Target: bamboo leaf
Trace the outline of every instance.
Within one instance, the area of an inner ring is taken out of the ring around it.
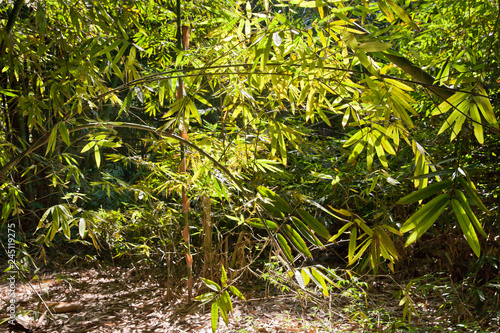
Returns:
[[[311,268],[311,272],[312,276],[319,282],[318,288],[319,286],[322,290],[323,294],[325,297],[329,297],[329,292],[322,274],[314,267]]]
[[[370,129],[367,127],[365,127],[357,132],[348,140],[343,144],[343,147],[347,147],[363,139]]]
[[[422,200],[443,190],[449,187],[453,184],[451,180],[443,180],[443,181],[432,184],[420,190],[414,192],[398,200],[395,204],[410,204]]]
[[[100,150],[98,145],[95,145],[94,148],[94,155],[97,167],[99,170],[101,159]]]
[[[298,207],[297,211],[307,225],[315,232],[320,236],[326,239],[330,239],[332,237],[331,236],[325,226],[321,223],[319,221],[306,211]]]
[[[358,252],[354,255],[349,264],[350,265],[354,263],[365,253],[367,249],[372,243],[373,239],[370,237],[369,237],[358,246],[357,248],[359,248]]]
[[[485,97],[478,96],[474,96],[474,98],[473,98],[482,114],[485,120],[490,124],[496,128],[498,128],[498,122],[497,122],[493,108],[489,99]],[[480,89],[479,92],[482,95],[486,95],[486,91],[484,89]]]
[[[349,222],[340,228],[336,235],[335,235],[328,239],[328,242],[333,242],[345,232],[353,223],[354,222]]]
[[[302,289],[306,289],[305,288],[307,284],[306,284],[302,274],[299,270],[295,270],[294,273],[294,275],[299,285]]]
[[[400,232],[404,233],[416,228],[423,218],[425,218],[427,213],[432,210],[434,210],[441,206],[445,202],[449,199],[450,195],[446,193],[447,194],[442,194],[436,197],[427,203],[423,206],[406,221],[401,228]]]
[[[204,304],[209,302],[212,301],[217,294],[214,292],[209,292],[195,297],[194,300],[201,302]]]
[[[263,186],[257,186],[257,191],[263,196],[272,200],[274,204],[275,207],[282,212],[287,213],[291,212],[292,208],[291,207],[286,201],[273,191]]]
[[[284,236],[279,233],[277,233],[277,239],[281,249],[284,254],[290,262],[293,262],[293,258],[294,259],[292,255],[290,245],[289,247],[288,243],[284,237]]]
[[[216,333],[219,316],[219,311],[217,302],[216,301],[212,303],[211,310],[211,323],[212,333]]]
[[[478,240],[477,235],[469,218],[467,214],[458,200],[452,199],[451,201],[453,209],[462,230],[470,246],[477,257],[480,257],[480,245]]]
[[[79,233],[82,239],[83,237],[84,239],[86,228],[86,222],[84,218],[80,218],[79,221]]]
[[[375,41],[371,42],[369,42],[363,43],[358,45],[357,49],[362,51],[369,52],[379,52],[384,51],[391,48],[393,44],[383,42]]]
[[[472,201],[476,206],[485,212],[489,214],[490,212],[484,204],[480,199],[478,195],[477,190],[472,182],[468,178],[467,180],[463,177],[458,177],[458,179],[460,183],[465,190]]]
[[[228,325],[228,305],[227,305],[222,297],[217,298],[217,302],[220,314],[225,324]]]
[[[477,230],[483,237],[487,238],[487,236],[482,226],[474,213],[471,208],[463,192],[457,189],[455,189],[455,191],[456,195],[467,215]]]
[[[483,127],[481,122],[481,118],[476,104],[472,103],[470,107],[470,116],[473,121],[474,134],[477,140],[480,144],[483,144],[484,142]]]
[[[310,273],[308,268],[302,268],[301,271],[302,280],[304,285],[304,286],[303,290],[309,284],[310,280]],[[300,281],[299,284],[300,286]]]
[[[232,302],[230,298],[229,292],[226,290],[221,294],[220,299],[222,299],[228,311],[226,312],[233,312],[234,309],[233,308]]]
[[[413,28],[414,29],[418,31],[420,31],[420,30],[417,25],[413,22],[404,9],[398,5],[392,0],[384,0],[391,8],[398,17]]]
[[[442,102],[439,106],[435,108],[431,114],[432,116],[445,113],[451,109],[453,107],[459,107],[457,106],[467,98],[470,95],[464,92],[457,92],[445,101]]]
[[[243,295],[235,286],[231,285],[230,288],[230,289],[233,293],[236,296],[243,300],[245,300],[245,297]]]
[[[302,238],[300,236],[297,231],[296,231],[289,225],[284,225],[283,230],[286,234],[296,249],[307,257],[312,258],[312,256],[306,244]]]
[[[51,132],[47,146],[46,152],[45,154],[46,156],[49,152],[53,152],[55,148],[56,144],[57,134],[57,127],[54,127],[54,128]]]
[[[302,235],[305,238],[314,245],[320,247],[320,248],[324,248],[324,246],[321,242],[314,234],[301,220],[294,216],[292,216],[291,219],[293,223],[297,229]]]
[[[227,275],[225,269],[223,265],[221,265],[221,283],[223,288],[226,288],[227,286]]]
[[[61,137],[64,143],[68,146],[70,146],[70,140],[69,133],[64,122],[63,122],[59,124],[59,131],[61,135]]]
[[[446,208],[450,201],[446,199],[440,206],[435,205],[422,216],[415,227],[414,231],[410,235],[406,241],[404,246],[407,246],[411,244],[421,237],[434,223],[441,214],[444,209]]]
[[[221,289],[219,285],[213,281],[209,279],[203,278],[202,279],[203,283],[209,288],[217,292],[219,292]]]
[[[353,258],[354,258],[356,246],[357,232],[357,228],[355,225],[352,229],[351,227],[351,232],[348,249],[348,264],[350,265],[354,262]]]
[[[250,218],[252,219],[248,219],[246,222],[253,227],[259,228],[262,229],[266,229],[266,227],[264,225],[265,222],[266,224],[268,229],[272,231],[274,231],[278,230],[278,225],[274,222],[269,220],[265,220],[264,219],[264,224],[261,219],[257,218]]]

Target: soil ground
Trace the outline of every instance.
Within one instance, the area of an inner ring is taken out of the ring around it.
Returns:
[[[166,281],[164,272],[145,269],[117,267],[104,269],[88,268],[69,269],[55,273],[40,274],[38,279],[32,279],[30,283],[16,283],[16,300],[19,314],[17,327],[1,324],[0,331],[21,332],[19,331],[70,333],[87,332],[211,332],[210,304],[203,305],[198,302],[188,303],[181,287],[174,294],[174,300],[169,302],[166,298]],[[234,311],[229,317],[229,324],[225,325],[220,318],[218,332],[258,332],[263,333],[296,332],[328,332],[409,331],[395,328],[394,323],[388,324],[391,318],[402,318],[402,309],[396,296],[399,286],[383,282],[382,278],[370,287],[375,293],[359,301],[365,305],[366,312],[352,312],[348,318],[344,311],[355,298],[345,296],[346,290],[334,296],[337,300],[325,300],[322,307],[291,292],[269,292],[262,281],[239,288],[247,300],[233,299]],[[451,320],[439,312],[440,300],[433,296],[417,304],[420,315],[411,326],[422,332]],[[76,311],[55,314],[51,317],[40,300],[40,296],[46,302],[57,302],[66,303],[76,307]],[[5,317],[9,290],[9,284],[3,283],[0,287],[2,317]],[[372,318],[364,320],[362,315],[369,313]],[[372,314],[380,313],[378,322]],[[194,289],[202,293],[199,283]]]

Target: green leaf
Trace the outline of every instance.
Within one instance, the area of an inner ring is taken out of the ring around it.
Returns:
[[[46,156],[49,152],[53,152],[55,148],[56,144],[57,134],[57,127],[54,127],[54,128],[51,132],[47,146],[46,152],[45,154]]]
[[[384,51],[391,48],[393,44],[383,42],[375,41],[371,42],[369,42],[363,43],[358,45],[357,49],[360,50],[367,52],[379,52]]]
[[[354,222],[347,222],[345,225],[340,228],[336,235],[335,235],[328,239],[328,242],[333,242],[345,232],[353,223]]]
[[[302,238],[300,236],[297,231],[296,231],[289,225],[284,225],[283,230],[296,249],[307,257],[312,258],[312,256],[306,244]]]
[[[447,194],[442,194],[436,197],[427,203],[423,206],[406,221],[401,228],[400,232],[404,233],[416,228],[429,211],[434,211],[449,199],[450,195],[446,193]]]
[[[398,5],[392,0],[384,0],[391,8],[398,17],[413,28],[414,29],[418,31],[421,31],[418,27],[411,19],[408,15],[405,10]]]
[[[219,292],[221,289],[219,285],[213,281],[209,279],[203,278],[202,279],[203,283],[209,288],[217,292]]]
[[[263,222],[258,218],[252,218],[246,221],[246,222],[253,227],[259,228],[262,229],[266,229]],[[269,230],[274,231],[278,230],[278,226],[275,222],[268,220],[264,220]]]
[[[478,111],[477,105],[473,103],[470,107],[470,116],[473,122],[472,122],[474,130],[474,134],[478,142],[482,145],[484,142],[483,127],[481,122],[481,118]]]
[[[435,205],[424,214],[421,219],[419,219],[417,225],[416,223],[415,229],[405,242],[405,246],[410,245],[423,235],[433,224],[441,214],[444,209],[446,208],[449,203],[448,197],[443,203],[442,201],[441,206]]]
[[[213,292],[209,292],[195,297],[194,300],[201,302],[204,304],[209,302],[215,299],[213,298],[216,297],[217,293]]]
[[[478,240],[477,235],[469,218],[467,214],[462,206],[458,200],[452,199],[451,201],[453,209],[462,230],[470,246],[477,257],[480,257],[480,245]]]
[[[319,221],[306,211],[298,207],[297,211],[302,218],[305,223],[315,232],[320,236],[326,239],[330,239],[332,237],[331,236],[325,226],[321,223]]]
[[[101,159],[100,150],[98,145],[95,145],[94,148],[94,154],[97,167],[99,170]]]
[[[297,229],[302,235],[305,238],[314,245],[315,245],[321,248],[324,248],[324,246],[309,228],[300,220],[297,217],[293,216],[291,218],[293,223]]]
[[[223,265],[221,265],[221,281],[222,287],[226,288],[227,286],[227,275]]]
[[[228,312],[233,312],[233,307],[232,302],[230,298],[229,292],[226,290],[221,294],[220,298],[224,303],[228,310]]]
[[[482,114],[485,120],[494,127],[498,129],[498,122],[497,122],[493,108],[489,99],[485,97],[478,96],[474,96],[473,98]],[[486,91],[483,89],[479,89],[479,94],[484,95],[486,95]]]
[[[457,92],[445,101],[442,102],[439,106],[435,108],[431,114],[432,116],[445,113],[451,109],[453,107],[459,107],[457,106],[465,100],[465,99],[469,97],[469,94],[464,92]]]
[[[217,299],[217,303],[220,311],[220,314],[222,318],[226,325],[228,324],[228,314],[229,308],[228,303],[227,305],[224,298],[220,297]]]
[[[352,258],[349,258],[349,265],[351,265],[357,261],[366,251],[368,247],[372,244],[372,237],[370,237],[366,239],[357,247],[358,251]]]
[[[300,281],[300,278],[296,278],[299,283],[300,286],[301,282],[304,286],[303,289],[305,289],[309,283],[310,281],[310,273],[308,268],[302,268],[300,273],[302,278]],[[297,272],[294,273],[297,274]]]
[[[64,143],[66,143],[67,146],[70,146],[70,140],[69,133],[64,122],[63,122],[59,124],[59,131],[61,135],[61,137]]]
[[[355,225],[352,229],[351,227],[351,232],[348,249],[348,265],[350,265],[355,261],[353,260],[356,247],[357,233],[357,228]]]
[[[476,228],[483,237],[487,238],[487,236],[484,230],[476,216],[472,210],[467,200],[467,199],[462,191],[455,189],[455,191],[456,195],[467,215]]]
[[[216,333],[219,316],[218,306],[217,302],[213,302],[211,308],[211,323],[212,333]]]
[[[460,183],[465,190],[472,201],[476,206],[485,212],[489,214],[490,212],[484,204],[480,199],[478,195],[477,189],[471,181],[467,179],[467,180],[463,177],[458,177],[458,179]]]
[[[449,187],[453,184],[451,180],[443,180],[443,181],[432,184],[420,190],[414,192],[398,200],[395,204],[410,204],[422,200],[443,190]]]
[[[86,152],[86,151],[91,149],[94,148],[94,147],[96,143],[95,141],[91,141],[85,145],[80,153],[82,153],[82,154]]]
[[[245,297],[243,295],[235,286],[231,285],[230,288],[230,289],[233,293],[236,296],[243,300],[245,300]]]
[[[271,199],[273,202],[275,207],[280,211],[284,213],[289,213],[292,209],[290,205],[283,199],[281,197],[271,190],[263,186],[257,186],[257,191],[264,197]]]
[[[343,147],[347,147],[356,143],[360,140],[368,133],[369,129],[370,128],[366,127],[357,132],[348,140],[343,144]]]
[[[329,297],[329,292],[322,274],[314,267],[311,267],[311,273],[315,280],[319,282],[318,288],[319,286],[322,290],[323,294],[325,297]]]
[[[293,262],[294,259],[292,255],[290,245],[289,247],[288,243],[284,237],[284,236],[279,233],[276,236],[281,249],[284,254],[290,262]]]
[[[108,53],[112,50],[113,50],[124,41],[120,39],[115,41],[111,44],[100,51],[96,54],[95,53],[94,57],[98,57],[104,54]]]

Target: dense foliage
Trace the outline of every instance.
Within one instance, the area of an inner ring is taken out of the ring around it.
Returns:
[[[500,89],[499,4],[492,1],[439,0],[318,1],[120,1],[49,0],[41,2],[14,1],[1,3],[2,27],[0,38],[0,188],[2,229],[14,222],[18,229],[18,262],[28,268],[39,263],[51,246],[66,247],[69,252],[108,253],[114,258],[141,254],[165,263],[170,277],[194,273],[214,292],[202,295],[227,321],[228,299],[226,270],[231,280],[264,262],[292,277],[305,290],[311,280],[325,296],[335,283],[333,267],[353,268],[359,272],[399,271],[405,268],[408,279],[444,266],[458,281],[473,274],[484,287],[493,280],[498,269],[498,216],[500,133],[498,124]],[[498,291],[484,288],[491,302],[498,304]],[[407,264],[415,260],[429,262],[419,268]],[[242,296],[236,288],[230,288],[235,295]]]

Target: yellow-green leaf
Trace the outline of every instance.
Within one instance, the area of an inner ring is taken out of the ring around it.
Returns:
[[[474,134],[477,140],[480,144],[483,144],[484,142],[483,127],[481,122],[481,118],[476,104],[472,103],[470,107],[470,116],[472,120],[474,130]]]
[[[329,292],[322,274],[314,267],[311,268],[311,273],[312,275],[319,284],[318,287],[320,287],[322,290],[323,294],[325,297],[329,297]]]
[[[217,302],[213,302],[211,308],[211,323],[212,333],[216,333],[219,315],[218,306]]]
[[[301,273],[303,283],[304,287],[304,288],[309,284],[310,280],[310,273],[308,268],[302,268]],[[299,283],[300,285],[300,280]]]
[[[290,262],[293,262],[293,258],[294,259],[291,252],[291,249],[288,243],[284,237],[284,236],[279,233],[276,236],[281,249],[284,254]]]
[[[462,177],[459,177],[458,179],[462,186],[464,188],[468,195],[476,206],[485,212],[489,214],[490,212],[484,204],[480,199],[478,195],[477,190],[474,185],[470,180],[467,180]]]
[[[357,233],[357,228],[355,225],[352,229],[351,227],[351,232],[348,249],[348,259],[349,263],[347,264],[351,265],[353,262],[354,255],[356,247]]]
[[[427,203],[423,206],[406,221],[401,228],[400,232],[404,233],[416,228],[429,211],[435,210],[448,200],[450,195],[446,193],[438,196],[433,199]]]
[[[245,297],[243,295],[235,286],[231,285],[230,288],[230,289],[233,293],[236,296],[243,300],[245,300]]]
[[[369,52],[379,52],[384,51],[392,47],[392,44],[383,42],[375,41],[371,42],[369,42],[363,43],[358,45],[357,49],[362,51]]]
[[[434,183],[420,190],[414,192],[398,200],[395,204],[410,204],[419,201],[439,192],[451,186],[453,181],[448,180],[444,180],[440,182]]]
[[[320,236],[326,239],[330,239],[332,237],[331,236],[325,226],[321,223],[319,221],[306,211],[298,207],[297,211],[307,225],[315,232]]]
[[[70,140],[69,133],[64,122],[63,122],[59,124],[59,131],[61,135],[63,142],[66,143],[67,146],[70,146]]]
[[[98,145],[95,145],[94,148],[94,154],[97,167],[99,170],[101,159],[100,150]]]
[[[314,245],[320,247],[320,248],[324,248],[324,246],[321,242],[314,234],[301,220],[294,216],[292,216],[291,219],[297,229],[302,235],[302,236]]]
[[[297,231],[293,229],[290,225],[286,225],[283,227],[283,231],[285,232],[289,239],[297,250],[306,256],[312,258],[312,256],[306,244],[302,238],[300,236]]]
[[[472,210],[463,192],[457,189],[455,189],[455,193],[463,208],[467,214],[469,218],[481,235],[487,238],[487,236],[484,230],[476,216]]]
[[[425,214],[421,216],[414,230],[410,235],[406,241],[405,246],[410,245],[423,235],[433,224],[441,214],[444,209],[446,208],[449,203],[449,199],[447,199],[439,205],[441,206],[435,205],[432,207],[430,207],[434,209],[429,209]]]
[[[227,287],[227,275],[225,269],[223,265],[221,265],[221,283],[223,288]]]
[[[478,238],[476,233],[470,220],[462,206],[458,200],[452,199],[451,201],[453,209],[458,221],[465,236],[469,244],[473,251],[478,258],[480,255],[480,246]]]

